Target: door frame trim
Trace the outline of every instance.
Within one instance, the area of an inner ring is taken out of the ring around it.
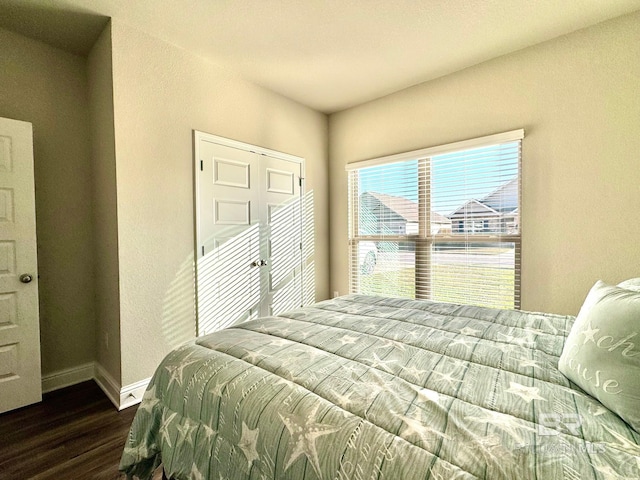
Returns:
[[[213,143],[246,151],[302,164],[304,164],[304,158],[294,155],[266,148],[235,140],[219,136],[196,130],[193,130],[194,148],[194,157],[197,165],[197,159],[199,151],[198,140],[204,140]]]

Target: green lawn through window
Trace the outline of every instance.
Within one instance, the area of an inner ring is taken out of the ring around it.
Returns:
[[[504,269],[484,266],[446,265],[434,265],[431,272],[432,284],[431,300],[438,301],[478,305],[496,308],[514,308],[514,271],[510,269]],[[415,298],[415,268],[411,267],[369,274],[360,276],[360,293],[364,294],[411,298]],[[491,295],[487,295],[487,288],[478,287],[488,282],[499,283],[498,290]],[[461,278],[467,278],[470,282],[462,284],[454,284]]]

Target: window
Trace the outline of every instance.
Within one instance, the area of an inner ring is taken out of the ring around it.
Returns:
[[[520,308],[520,189],[521,140],[525,132],[518,130],[496,135],[348,165],[349,177],[349,212],[350,288],[353,293],[419,298],[502,308]]]

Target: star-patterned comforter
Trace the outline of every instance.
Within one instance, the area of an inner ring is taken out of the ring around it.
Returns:
[[[557,369],[558,359],[574,317],[400,299],[348,295],[279,315],[246,322],[201,338],[170,353],[159,366],[137,411],[121,460],[121,469],[131,478],[149,479],[159,463],[172,479],[412,480],[417,479],[640,479],[640,436],[608,409],[570,383]]]

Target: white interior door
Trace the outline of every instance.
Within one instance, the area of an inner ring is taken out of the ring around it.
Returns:
[[[260,312],[262,316],[275,315],[302,305],[302,247],[301,174],[301,164],[278,158],[264,156],[260,165],[261,171],[261,205],[264,210],[261,216],[265,222],[263,249],[260,257],[268,260],[263,269],[263,291]]]
[[[302,159],[200,132],[194,132],[196,185],[196,282],[198,313],[198,334],[202,335],[248,319],[272,314],[301,305],[303,283],[301,277],[301,178]]]
[[[254,153],[218,144],[202,138],[198,144],[197,187],[198,193],[196,203],[198,221],[197,280],[199,335],[218,330],[238,321],[246,320],[257,310],[260,302],[260,268],[252,263],[260,259],[261,231],[259,197],[259,156]]]
[[[39,326],[36,238],[32,130],[30,123],[0,118],[0,413],[36,402],[41,401],[41,376]]]

